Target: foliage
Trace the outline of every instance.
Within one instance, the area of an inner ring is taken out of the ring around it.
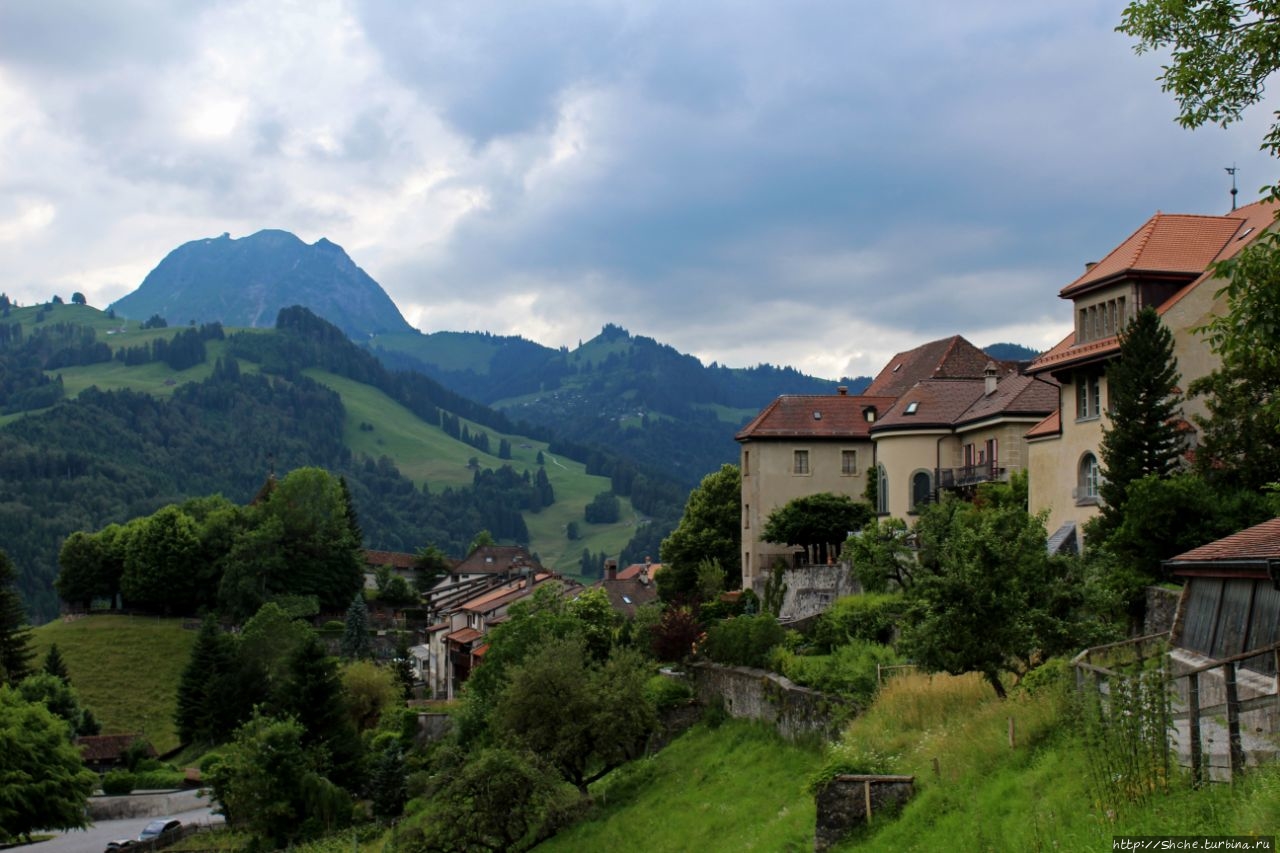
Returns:
[[[203,623],[178,686],[176,720],[178,734],[184,743],[215,744],[225,739],[248,718],[255,703],[264,698],[263,683],[266,671],[255,666],[256,660],[242,661],[238,654],[237,639],[223,632],[214,618],[208,617]]]
[[[67,682],[56,676],[43,671],[28,676],[17,685],[18,692],[26,702],[43,704],[48,710],[67,724],[69,733],[74,736],[95,735],[99,733],[101,727],[89,710],[83,706],[77,693]]]
[[[715,600],[724,589],[726,573],[719,563],[712,559],[699,561],[697,569],[697,585],[698,599],[705,602]]]
[[[372,656],[372,642],[369,632],[369,623],[368,612],[363,593],[361,590],[354,595],[347,610],[341,642],[341,649],[344,657],[350,659],[362,659]]]
[[[124,551],[124,570],[121,579],[121,592],[132,604],[166,613],[188,613],[194,611],[197,601],[196,573],[191,571],[199,547],[199,538],[194,520],[176,506],[167,506],[148,518],[137,519],[128,526],[129,533]]]
[[[868,504],[855,501],[846,495],[830,493],[818,493],[793,499],[770,513],[763,530],[763,538],[770,542],[804,547],[808,553],[810,563],[825,564],[839,554],[840,546],[852,532],[865,526],[873,517],[872,509]]]
[[[402,691],[395,673],[391,668],[379,666],[369,660],[355,660],[342,665],[341,676],[344,703],[352,723],[358,731],[366,731],[376,727],[385,712],[399,704]]]
[[[114,770],[105,774],[102,779],[101,786],[103,793],[109,796],[121,796],[129,794],[137,787],[134,774],[127,770]]]
[[[870,593],[883,593],[895,589],[907,589],[910,585],[917,567],[916,555],[908,545],[909,528],[904,520],[895,518],[873,519],[846,541],[840,558],[849,563],[856,578],[864,590]]]
[[[403,810],[407,799],[406,768],[403,754],[399,743],[391,742],[374,758],[370,774],[369,793],[374,816],[382,820],[397,817]]]
[[[692,687],[686,680],[661,674],[656,674],[649,677],[645,683],[644,690],[647,701],[654,707],[655,711],[660,712],[689,704],[694,698],[695,693]]]
[[[414,586],[416,591],[421,594],[425,594],[442,578],[448,575],[450,562],[445,552],[432,542],[419,549],[415,556],[415,564]]]
[[[564,806],[555,774],[549,772],[532,754],[505,748],[488,748],[479,751],[448,777],[448,781],[432,799],[416,834],[401,842],[408,853],[459,853],[475,851],[525,851],[554,830]]]
[[[1136,39],[1135,52],[1169,50],[1170,60],[1159,77],[1164,91],[1173,93],[1180,107],[1179,124],[1192,129],[1208,123],[1224,127],[1241,119],[1245,110],[1263,98],[1265,80],[1280,67],[1280,13],[1265,0],[1136,0],[1126,7],[1118,30]],[[1280,153],[1280,121],[1273,120],[1261,147],[1275,156]]]
[[[20,682],[30,671],[30,662],[34,655],[30,645],[30,630],[15,583],[17,575],[15,567],[5,552],[0,551],[0,684]]]
[[[257,837],[279,847],[332,830],[349,822],[352,810],[349,796],[322,774],[320,759],[304,746],[305,729],[294,719],[276,719],[257,713],[237,731],[234,741],[223,749],[221,759],[207,774],[213,797],[231,825],[246,827]]]
[[[1099,486],[1104,529],[1113,531],[1125,520],[1128,491],[1131,483],[1148,476],[1163,478],[1173,473],[1181,455],[1182,443],[1176,421],[1180,414],[1179,374],[1173,352],[1173,336],[1152,308],[1147,307],[1137,314],[1119,334],[1120,355],[1107,366],[1108,401],[1110,410],[1109,425],[1104,424],[1100,448],[1102,480]]]
[[[1222,360],[1218,369],[1192,383],[1190,390],[1193,396],[1204,396],[1209,416],[1195,418],[1202,431],[1202,444],[1196,455],[1197,468],[1204,478],[1233,487],[1257,490],[1280,479],[1280,445],[1274,438],[1280,431],[1280,359],[1276,355],[1274,341],[1280,318],[1280,247],[1273,235],[1264,235],[1234,258],[1220,265],[1219,272],[1227,277],[1225,311],[1215,316],[1204,329],[1211,348]]]
[[[812,632],[812,641],[817,651],[827,653],[853,640],[859,640],[885,644],[891,640],[896,626],[905,611],[905,600],[901,594],[864,593],[860,595],[848,596],[838,599],[819,618]]]
[[[730,588],[741,587],[741,475],[737,466],[725,464],[717,471],[707,475],[689,495],[679,524],[661,544],[660,553],[664,569],[655,578],[662,600],[670,602],[685,599],[696,592],[698,567],[703,560],[714,560],[725,570],[725,584]]]
[[[668,607],[662,614],[660,621],[650,627],[650,647],[655,658],[664,662],[681,662],[690,656],[702,632],[702,628],[696,616],[688,608]]]
[[[740,616],[725,620],[708,628],[706,638],[698,649],[711,660],[723,664],[763,668],[768,666],[771,650],[783,642],[786,633],[771,613],[764,613],[753,616]]]
[[[492,713],[497,736],[531,751],[555,768],[585,795],[587,785],[639,753],[657,718],[645,695],[646,670],[642,660],[634,651],[618,649],[602,665],[591,662],[580,640],[573,638],[546,643],[514,670]]]
[[[306,642],[315,633],[306,622],[292,616],[275,601],[264,604],[242,627],[239,634],[238,654],[241,664],[263,672],[271,683],[279,683],[285,676],[287,662],[292,654]]]
[[[66,724],[40,703],[27,701],[8,685],[0,685],[0,741],[4,746],[0,753],[0,816],[0,840],[8,842],[21,838],[28,841],[34,829],[68,829],[85,828],[88,799],[97,778],[83,767],[80,753],[70,740]]]
[[[318,770],[351,790],[358,790],[363,781],[360,763],[362,758],[360,741],[345,704],[342,682],[335,659],[329,657],[319,639],[313,635],[307,638],[288,660],[286,678],[272,690],[271,706],[279,717],[292,717],[303,727],[302,744],[316,756],[315,761]]]
[[[607,657],[612,646],[614,632],[620,620],[620,616],[613,608],[603,588],[593,586],[574,597],[567,605],[566,612],[579,622],[578,630],[587,653],[592,660],[601,661]]]
[[[780,557],[775,559],[767,577],[761,603],[764,611],[776,617],[780,615],[787,591],[787,585],[785,581],[786,565],[785,561]]]
[[[936,514],[947,519],[947,532],[936,552],[936,568],[918,579],[908,594],[909,607],[902,633],[902,645],[908,656],[931,671],[943,671],[956,675],[973,670],[981,673],[1000,697],[1006,694],[999,675],[1004,671],[1025,671],[1036,654],[1052,654],[1078,643],[1080,626],[1075,622],[1080,584],[1070,575],[1071,563],[1047,555],[1043,522],[1015,504],[968,505],[951,498],[927,508],[924,517]]]
[[[46,654],[42,668],[43,672],[58,678],[66,684],[70,684],[70,677],[64,660],[55,643],[50,645]]]
[[[593,524],[608,524],[617,522],[620,517],[620,504],[617,496],[611,491],[598,493],[584,508],[584,521]]]
[[[770,658],[770,667],[795,682],[831,694],[844,696],[862,705],[869,703],[879,686],[879,673],[877,666],[889,666],[901,663],[901,659],[891,647],[867,640],[853,640],[835,648],[829,655],[803,656],[778,648]]]

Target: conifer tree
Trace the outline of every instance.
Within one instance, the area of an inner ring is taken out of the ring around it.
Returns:
[[[1177,388],[1179,378],[1171,334],[1152,308],[1145,308],[1119,334],[1120,354],[1107,368],[1107,377],[1110,424],[1105,426],[1100,447],[1103,480],[1098,489],[1103,502],[1103,531],[1106,536],[1122,522],[1129,484],[1148,475],[1166,478],[1177,468],[1181,443],[1176,421],[1180,414],[1181,396]]]
[[[0,550],[0,679],[5,683],[16,684],[31,673],[30,661],[35,654],[30,646],[30,629],[20,596],[15,587],[17,576],[16,570],[6,553]]]
[[[369,618],[363,592],[357,592],[346,613],[345,627],[341,642],[341,648],[343,656],[350,659],[362,659],[372,657],[372,647],[369,635]]]
[[[274,702],[277,714],[295,717],[307,731],[302,743],[307,747],[318,746],[323,748],[330,765],[321,771],[345,787],[354,790],[360,783],[360,739],[346,710],[338,668],[334,659],[329,656],[317,636],[311,635],[290,657],[287,676],[275,691]]]
[[[66,684],[70,684],[70,677],[64,661],[56,643],[50,645],[43,664],[43,671],[58,678]]]

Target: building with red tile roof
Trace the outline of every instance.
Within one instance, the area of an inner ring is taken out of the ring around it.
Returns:
[[[984,395],[984,372],[992,359],[961,336],[951,336],[894,355],[861,395],[849,395],[843,386],[831,395],[785,395],[776,399],[738,432],[742,480],[743,588],[759,586],[766,572],[779,558],[789,563],[793,555],[787,546],[764,541],[759,533],[771,513],[791,500],[825,491],[861,499],[866,492],[868,470],[878,471],[874,435],[907,393],[918,388],[940,401],[957,388],[962,397],[946,407],[947,430]],[[931,445],[927,462],[911,465],[933,471],[935,455]],[[901,495],[909,492],[909,472],[901,473]],[[998,369],[1009,373],[1010,365],[999,364]]]
[[[1032,512],[1048,511],[1050,532],[1063,535],[1098,514],[1099,448],[1107,416],[1106,365],[1119,354],[1118,331],[1143,308],[1152,306],[1172,333],[1182,387],[1214,370],[1218,362],[1195,330],[1221,311],[1224,303],[1218,293],[1224,282],[1216,276],[1213,264],[1232,257],[1274,225],[1275,204],[1258,201],[1222,216],[1157,213],[1095,264],[1088,264],[1082,274],[1062,288],[1058,296],[1072,301],[1075,324],[1072,333],[1031,363],[1029,374],[1057,379],[1061,387],[1057,417],[1037,424],[1027,435]],[[1184,402],[1185,414],[1202,413],[1201,401]]]

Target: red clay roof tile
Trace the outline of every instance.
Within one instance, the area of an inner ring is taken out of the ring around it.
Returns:
[[[1280,558],[1280,519],[1272,519],[1227,537],[1180,554],[1167,562],[1181,568],[1189,568],[1186,564],[1226,562],[1260,561]]]

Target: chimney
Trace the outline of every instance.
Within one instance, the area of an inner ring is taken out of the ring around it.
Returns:
[[[839,396],[847,396],[848,390],[848,386],[841,385],[837,387],[837,392]]]
[[[1086,273],[1096,266],[1098,262],[1094,261],[1085,262],[1085,271]]]
[[[989,361],[984,369],[985,391],[985,395],[990,395],[994,393],[997,387],[997,369],[994,363]]]
[[[617,561],[613,559],[608,559],[605,563],[605,581],[617,581]]]

